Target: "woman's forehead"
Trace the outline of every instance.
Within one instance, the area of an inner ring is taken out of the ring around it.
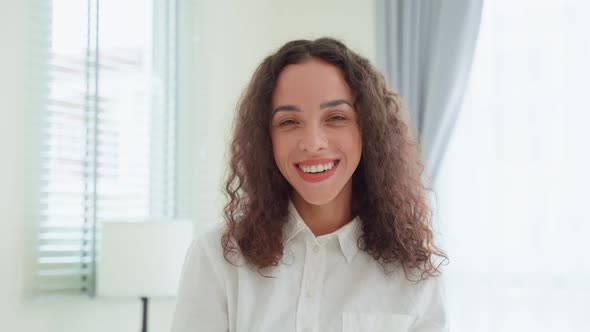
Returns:
[[[316,58],[310,58],[300,63],[288,65],[280,73],[276,83],[272,98],[273,108],[283,103],[293,104],[296,103],[312,103],[316,104],[325,102],[329,100],[342,99],[352,102],[352,94],[341,69],[334,65]]]

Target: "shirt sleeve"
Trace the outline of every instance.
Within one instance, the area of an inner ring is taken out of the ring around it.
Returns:
[[[227,298],[223,280],[219,268],[211,258],[212,248],[207,247],[203,237],[193,240],[186,255],[180,280],[171,332],[194,332],[198,331],[223,332],[228,331]]]
[[[418,319],[409,331],[416,332],[449,332],[448,314],[447,310],[444,279],[442,275],[439,275],[434,277],[430,277],[426,280],[422,290],[422,294],[420,303],[420,307],[421,314]]]

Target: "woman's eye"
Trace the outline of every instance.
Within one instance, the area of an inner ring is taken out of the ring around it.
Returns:
[[[336,115],[337,116],[333,116],[329,118],[329,121],[337,121],[346,120],[346,118],[342,116]]]
[[[289,119],[279,123],[279,126],[285,126],[289,125],[296,124],[296,121],[292,120],[293,119]]]

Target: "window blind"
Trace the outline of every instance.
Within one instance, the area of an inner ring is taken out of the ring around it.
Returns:
[[[176,49],[176,0],[143,1],[139,0],[54,0],[45,10],[46,35],[44,73],[45,92],[43,105],[40,196],[37,250],[38,295],[87,294],[94,297],[96,286],[96,262],[101,249],[97,247],[101,222],[109,220],[127,221],[176,216]]]

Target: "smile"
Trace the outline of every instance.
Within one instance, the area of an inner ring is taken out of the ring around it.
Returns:
[[[334,174],[337,169],[339,164],[339,160],[333,160],[333,161],[315,165],[306,165],[296,164],[295,166],[299,174],[305,181],[310,182],[319,182],[325,180]]]
[[[337,161],[333,161],[329,163],[310,166],[306,166],[298,165],[298,167],[306,173],[310,173],[312,174],[319,173],[327,171],[331,169],[336,165]]]

